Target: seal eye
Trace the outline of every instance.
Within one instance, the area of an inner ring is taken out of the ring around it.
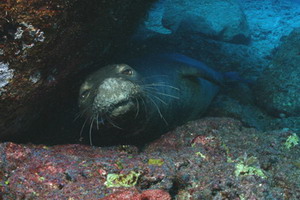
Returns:
[[[82,92],[81,97],[82,99],[83,97],[83,99],[88,97],[90,93],[90,90],[86,90]]]
[[[133,74],[133,70],[128,68],[126,69],[124,69],[121,73],[125,75],[131,76]]]

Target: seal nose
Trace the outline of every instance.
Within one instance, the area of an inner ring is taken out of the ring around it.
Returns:
[[[103,81],[102,84],[99,85],[97,94],[94,101],[94,108],[99,111],[104,111],[113,106],[118,104],[122,102],[129,101],[131,96],[133,95],[135,90],[135,86],[131,81],[125,80],[121,78],[108,78]]]

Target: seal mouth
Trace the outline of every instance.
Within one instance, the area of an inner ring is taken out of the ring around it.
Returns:
[[[115,117],[113,118],[119,117],[129,112],[134,106],[134,104],[131,99],[127,99],[129,100],[124,100],[116,104],[111,106],[109,110],[106,111],[110,117]]]

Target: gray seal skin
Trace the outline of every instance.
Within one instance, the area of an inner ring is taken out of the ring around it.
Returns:
[[[117,137],[122,136],[129,137],[136,136],[141,140],[149,137],[151,139],[156,137],[167,131],[188,121],[198,118],[205,112],[212,100],[216,95],[223,82],[223,75],[215,71],[198,61],[180,54],[160,54],[156,55],[151,55],[128,61],[124,64],[115,64],[106,66],[88,76],[84,83],[81,85],[79,95],[79,105],[81,112],[85,117],[90,126],[90,140],[92,129],[96,130],[104,124],[119,129]]]

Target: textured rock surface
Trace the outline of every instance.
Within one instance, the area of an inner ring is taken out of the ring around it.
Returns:
[[[284,38],[282,43],[277,49],[274,57],[272,62],[272,66],[263,73],[257,82],[255,90],[254,89],[257,100],[257,103],[266,110],[270,113],[276,116],[281,116],[283,117],[291,115],[294,116],[300,116],[300,48],[300,28],[293,31],[290,35]]]
[[[253,129],[243,127],[240,122],[227,118],[207,118],[202,120],[191,122],[163,136],[139,150],[132,146],[118,146],[105,148],[76,145],[47,146],[39,145],[23,145],[11,143],[0,143],[0,198],[5,199],[105,199],[161,199],[166,200],[171,198],[180,200],[193,199],[300,199],[299,171],[300,165],[299,155],[300,151],[300,145],[296,144],[287,149],[286,140],[296,133],[286,130],[266,132],[260,132]],[[117,174],[121,178],[114,182],[107,183],[111,174]],[[123,179],[130,174],[137,174],[131,178]],[[130,187],[117,186],[121,183]]]
[[[121,0],[103,1],[93,0],[89,1],[79,0],[34,0],[30,1],[22,0],[13,0],[11,1],[1,1],[0,6],[0,139],[7,139],[18,132],[23,131],[38,118],[41,111],[48,105],[57,103],[58,99],[65,99],[75,85],[67,81],[72,79],[88,65],[100,59],[102,63],[108,60],[108,56],[122,48],[138,22],[152,1],[132,0]],[[56,88],[63,88],[63,92],[58,92]],[[75,83],[80,82],[75,77]],[[51,92],[56,91],[55,95]]]
[[[181,32],[185,34],[202,34],[212,38],[218,39],[224,41],[236,43],[247,43],[249,40],[249,33],[248,24],[245,16],[241,8],[236,0],[219,0],[215,1],[205,0],[179,1],[181,0],[166,0],[164,4],[164,14],[162,20],[164,26],[168,28],[174,32]]]

